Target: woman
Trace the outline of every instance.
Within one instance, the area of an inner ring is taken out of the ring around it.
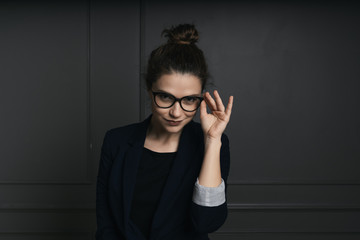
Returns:
[[[208,76],[207,66],[202,52],[195,44],[198,39],[198,33],[193,25],[185,24],[162,31],[169,41],[153,51],[149,59],[146,77],[147,90],[152,101],[152,114],[143,122],[113,129],[107,132],[104,139],[97,182],[97,226],[96,239],[110,240],[181,239],[209,239],[207,234],[216,230],[223,224],[227,216],[227,207],[225,193],[230,161],[228,138],[223,133],[230,118],[233,101],[232,95],[225,109],[218,92],[214,90],[214,98],[207,92],[202,95]],[[200,108],[200,125],[192,120],[198,108]],[[207,105],[212,112],[207,114]]]

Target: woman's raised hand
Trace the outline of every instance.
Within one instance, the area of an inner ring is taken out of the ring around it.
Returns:
[[[226,109],[223,103],[217,90],[214,90],[214,100],[210,94],[210,93],[206,92],[203,94],[204,100],[200,106],[200,119],[202,128],[204,133],[205,141],[214,139],[215,140],[220,140],[221,136],[225,129],[230,119],[231,112],[233,104],[233,96],[230,96]],[[207,113],[206,105],[208,105],[211,113]]]

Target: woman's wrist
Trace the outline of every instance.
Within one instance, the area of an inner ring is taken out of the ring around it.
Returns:
[[[222,142],[221,144],[221,137],[216,137],[216,138],[204,136],[206,137],[204,139],[205,147],[210,146],[212,147],[221,146]]]

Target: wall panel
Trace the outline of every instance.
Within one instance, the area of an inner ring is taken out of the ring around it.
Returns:
[[[95,222],[95,185],[102,141],[106,130],[139,120],[139,65],[140,7],[139,2],[133,2],[93,1],[53,2],[38,1],[1,1],[0,6],[0,46],[1,50],[0,63],[1,67],[0,98],[0,136],[2,157],[0,163],[0,239],[94,239],[96,227]]]
[[[2,158],[7,160],[0,163],[0,182],[79,182],[88,180],[88,99],[88,22],[87,1],[80,1],[75,4],[27,3],[20,4],[15,1],[7,3],[1,2],[1,59],[2,73],[0,90],[1,114],[1,146]]]

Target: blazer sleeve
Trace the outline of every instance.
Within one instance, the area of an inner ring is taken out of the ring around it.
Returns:
[[[97,223],[96,240],[120,240],[124,239],[120,234],[116,228],[115,223],[113,219],[109,205],[108,196],[108,180],[110,173],[112,165],[113,160],[111,152],[110,130],[105,135],[103,143],[101,150],[101,155],[98,173],[97,179],[96,194],[96,215]]]
[[[226,198],[225,201],[222,205],[212,207],[199,205],[194,202],[191,203],[191,213],[190,211],[192,223],[196,231],[200,233],[210,233],[215,231],[221,227],[225,221],[227,217],[228,211]],[[227,179],[229,174],[230,164],[230,160],[229,141],[227,136],[224,133],[222,136],[222,144],[220,153],[220,157],[221,171],[222,178],[225,184],[225,197],[227,192]]]

